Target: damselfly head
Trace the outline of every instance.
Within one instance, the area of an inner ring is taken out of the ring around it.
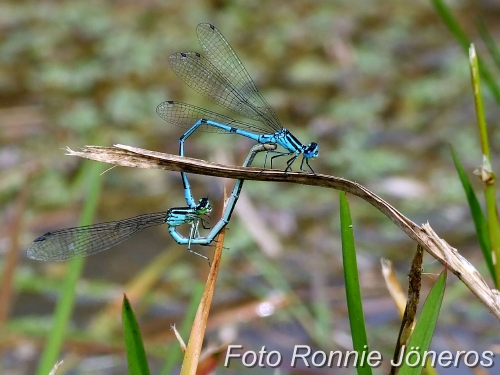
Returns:
[[[303,153],[306,158],[317,158],[319,154],[319,146],[316,142],[312,142],[304,148]]]
[[[209,198],[201,198],[199,201],[199,203],[195,208],[196,213],[199,215],[207,214],[208,213],[212,211],[212,208],[208,199]]]

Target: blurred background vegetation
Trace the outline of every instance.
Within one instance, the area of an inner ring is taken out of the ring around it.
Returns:
[[[483,272],[484,267],[462,190],[447,147],[451,142],[469,172],[481,163],[467,57],[442,23],[430,1],[284,1],[262,2],[236,1],[75,1],[3,2],[0,6],[0,257],[3,275],[12,272],[13,287],[1,313],[1,374],[33,374],[47,332],[66,265],[28,261],[23,254],[32,240],[46,231],[76,225],[88,190],[82,159],[64,156],[66,146],[76,149],[87,144],[123,144],[176,154],[182,130],[159,119],[154,110],[161,101],[177,100],[220,111],[181,82],[169,68],[167,58],[176,51],[199,51],[195,29],[201,21],[215,24],[232,45],[283,124],[303,142],[318,141],[321,156],[311,164],[316,172],[344,177],[367,186],[417,223],[429,221],[436,231]],[[325,350],[342,350],[350,347],[341,264],[337,194],[320,188],[273,183],[247,182],[226,236],[224,262],[216,292],[208,343],[234,342],[254,351],[264,346],[290,354],[294,344],[309,344]],[[161,363],[165,345],[173,340],[169,325],[181,323],[195,285],[209,273],[206,262],[190,254],[170,238],[165,228],[155,228],[139,234],[113,249],[87,259],[64,352],[76,356],[72,374],[126,374],[126,365],[119,342],[119,313],[111,314],[110,333],[104,334],[97,329],[96,318],[108,303],[128,291],[127,283],[167,251],[170,258],[152,286],[143,291],[135,304],[154,374]],[[382,215],[364,201],[350,197],[371,348],[390,358],[400,321],[380,275],[380,257],[393,260],[403,283],[416,246]],[[115,168],[101,175],[102,185],[95,222],[114,220],[184,205],[182,185],[177,172]],[[435,350],[467,350],[492,349],[498,323],[453,275],[433,343]],[[187,155],[212,161],[241,164],[252,143],[243,137],[215,134],[194,134],[187,143]],[[449,1],[453,11],[480,51],[484,51],[474,22],[482,19],[496,40],[500,40],[500,5],[496,1]],[[220,211],[224,180],[200,176],[190,176],[196,197],[209,196],[214,206],[213,222]],[[313,316],[328,317],[311,321],[319,336],[326,333],[326,347],[289,312],[288,298],[291,289]],[[498,107],[485,88],[485,104],[495,167],[498,163]],[[430,285],[441,266],[429,256],[424,264]],[[283,368],[282,374],[327,374],[329,370]],[[15,249],[19,256],[15,269],[5,269],[8,249]],[[279,271],[275,281],[264,275],[271,268]],[[256,373],[239,367],[237,373]],[[468,369],[452,369],[457,375]]]

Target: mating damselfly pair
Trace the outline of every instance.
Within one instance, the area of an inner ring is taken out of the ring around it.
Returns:
[[[169,58],[170,65],[174,71],[186,84],[199,93],[225,108],[249,119],[258,121],[261,125],[235,120],[224,115],[181,102],[167,101],[160,104],[156,110],[159,116],[169,123],[189,129],[180,137],[179,155],[184,157],[184,143],[198,128],[202,131],[239,134],[260,143],[253,147],[242,166],[250,166],[256,153],[266,151],[265,167],[268,153],[273,153],[270,163],[277,157],[291,156],[284,171],[291,170],[293,163],[302,155],[300,170],[304,171],[304,163],[314,173],[309,164],[309,159],[318,157],[318,145],[314,142],[304,145],[286,129],[280,123],[274,111],[257,89],[255,84],[232,48],[216,27],[208,23],[202,23],[197,26],[198,39],[206,57],[196,52],[182,52],[173,54]],[[145,214],[122,220],[48,232],[35,240],[28,249],[28,257],[38,260],[60,261],[83,257],[106,250],[126,240],[135,233],[156,225],[167,224],[171,235],[176,242],[182,245],[188,245],[188,250],[202,257],[208,258],[191,250],[191,245],[209,245],[218,234],[228,223],[242,188],[243,180],[237,180],[221,218],[206,236],[200,236],[200,222],[204,229],[209,229],[205,217],[212,209],[207,198],[201,198],[197,204],[193,197],[187,175],[181,172],[187,207],[179,207],[156,213]],[[177,227],[183,224],[190,225],[189,236],[185,237],[177,231]],[[276,151],[276,145],[282,146],[286,151]]]

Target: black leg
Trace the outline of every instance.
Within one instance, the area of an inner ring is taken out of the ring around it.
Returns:
[[[293,154],[293,152],[285,153],[272,151],[268,151],[271,152],[279,154],[272,157],[271,158],[271,170],[272,168],[273,159],[277,158],[278,157],[287,156]]]
[[[299,155],[295,155],[295,156],[288,160],[287,162],[287,166],[285,170],[286,173],[288,170],[292,171],[291,167],[293,163],[294,163],[298,156]]]
[[[268,154],[272,153],[273,154],[279,154],[270,158],[271,160],[271,164],[270,168],[272,169],[272,161],[274,158],[286,155],[288,155],[291,153],[285,153],[278,151],[267,151],[265,157],[264,168],[266,168],[267,162]]]
[[[208,221],[203,218],[200,218],[202,223],[203,228],[206,229],[211,229],[211,227],[209,225]]]
[[[314,170],[312,168],[309,164],[308,159],[304,158],[307,165],[313,174],[315,174]]]
[[[306,172],[303,168],[303,164],[304,164],[305,157],[303,157],[301,162],[300,169],[301,171]]]

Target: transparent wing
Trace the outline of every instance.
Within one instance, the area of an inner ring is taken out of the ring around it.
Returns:
[[[152,226],[160,225],[165,223],[167,212],[162,212],[145,214],[122,220],[96,224],[92,225],[65,229],[49,232],[37,238],[28,248],[27,255],[31,259],[47,261],[62,261],[84,257],[106,250],[126,240],[135,233]]]
[[[269,116],[253,103],[247,95],[238,89],[219,71],[214,66],[209,60],[198,53],[194,52],[172,54],[169,58],[170,65],[173,70],[186,84],[199,93],[225,108],[241,115],[247,118],[261,122],[274,132],[282,129],[281,125],[277,125],[270,120]]]
[[[246,97],[251,104],[260,111],[266,120],[272,127],[276,131],[282,128],[278,118],[271,106],[267,102],[258,90],[254,82],[235,52],[228,42],[215,26],[208,23],[202,23],[197,26],[197,35],[201,46],[208,59],[212,64],[242,95]]]
[[[188,128],[192,126],[201,119],[209,120],[254,132],[263,133],[267,133],[266,129],[253,124],[235,120],[229,117],[185,103],[172,101],[166,101],[159,104],[156,109],[157,114],[165,121],[177,126],[184,128]],[[198,129],[207,132],[223,133],[230,134],[223,129],[208,125],[201,125]]]

